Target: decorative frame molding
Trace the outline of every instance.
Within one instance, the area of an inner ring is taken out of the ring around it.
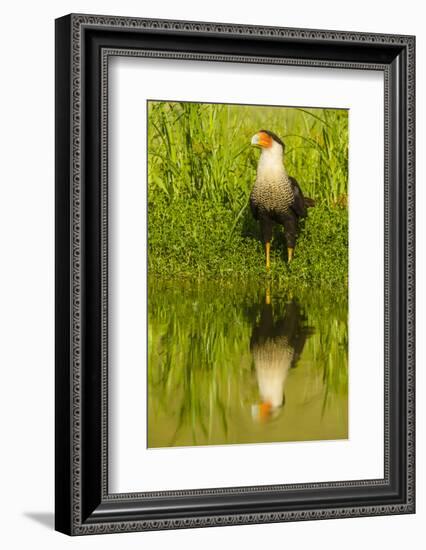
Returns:
[[[415,39],[411,36],[353,33],[330,31],[84,15],[70,15],[56,20],[56,430],[56,529],[71,535],[239,524],[413,513],[415,508],[414,411],[415,374],[414,369],[414,305]],[[112,56],[126,56],[326,67],[383,71],[385,81],[385,184],[384,188],[385,220],[385,404],[384,479],[373,480],[147,493],[109,494],[107,461],[108,355],[108,215],[108,59]],[[176,498],[185,499],[186,506],[176,507]]]

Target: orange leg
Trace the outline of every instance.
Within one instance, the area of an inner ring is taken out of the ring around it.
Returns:
[[[265,245],[266,257],[266,269],[269,269],[270,267],[270,243],[268,240]]]
[[[270,284],[268,283],[266,290],[265,301],[266,305],[270,305],[271,303],[271,299]]]

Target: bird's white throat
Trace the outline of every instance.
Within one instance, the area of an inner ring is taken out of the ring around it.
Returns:
[[[280,144],[273,142],[272,146],[268,148],[262,149],[262,152],[260,156],[257,171],[257,178],[263,180],[274,180],[289,179],[283,163],[283,150]]]

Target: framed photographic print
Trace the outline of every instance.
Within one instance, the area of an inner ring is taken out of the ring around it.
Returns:
[[[72,14],[56,20],[56,530],[72,535],[413,513],[415,509],[414,392],[414,241],[415,39],[411,36],[372,34]]]

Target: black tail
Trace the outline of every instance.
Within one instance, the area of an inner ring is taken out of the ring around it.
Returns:
[[[308,207],[314,207],[315,205],[315,200],[311,198],[307,197],[304,197],[305,206]]]

